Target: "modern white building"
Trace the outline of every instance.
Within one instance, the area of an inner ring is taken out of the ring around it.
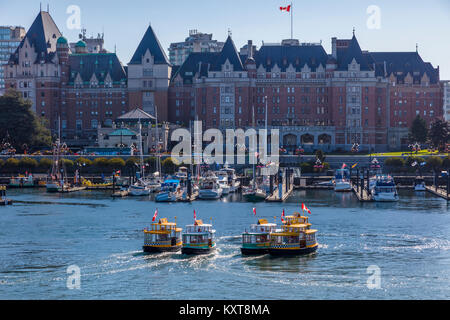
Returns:
[[[3,65],[7,64],[9,59],[10,55],[15,52],[20,43],[24,37],[26,33],[24,28],[19,26],[0,26],[0,96],[4,94],[5,88],[5,79],[4,74]]]
[[[443,81],[443,106],[444,118],[446,121],[450,121],[450,80],[446,80],[448,81]]]
[[[172,65],[178,66],[182,65],[187,58],[191,52],[220,52],[224,44],[223,42],[219,42],[212,39],[212,34],[207,34],[199,32],[196,30],[189,30],[189,37],[186,38],[184,42],[171,43],[169,50],[169,60]]]

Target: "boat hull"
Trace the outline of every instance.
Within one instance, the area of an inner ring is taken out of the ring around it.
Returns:
[[[129,195],[134,196],[146,196],[150,194],[150,189],[144,188],[140,188],[130,187],[129,190]]]
[[[373,200],[379,202],[395,202],[399,200],[399,199],[398,195],[394,195],[390,193],[384,194],[385,193],[380,193],[376,195],[374,194],[373,196]]]
[[[264,201],[266,197],[258,194],[246,194],[242,196],[246,201],[251,202],[257,202]]]
[[[60,187],[59,186],[58,184],[52,183],[47,183],[46,187],[46,191],[50,193],[54,193],[58,192]]]
[[[201,199],[206,200],[215,199],[219,199],[222,195],[222,191],[215,191],[205,190],[201,190],[200,189],[198,198]]]
[[[247,248],[241,247],[241,253],[244,255],[260,255],[269,253],[269,252],[268,248]]]
[[[347,192],[351,191],[351,187],[350,183],[346,182],[339,182],[341,183],[336,183],[334,189],[335,192]]]
[[[316,252],[318,248],[318,244],[315,244],[315,245],[307,247],[299,248],[283,248],[285,249],[279,248],[269,248],[269,254],[275,256],[286,256],[299,255],[303,255],[310,254]]]
[[[206,248],[198,248],[186,247],[182,247],[181,250],[182,254],[191,255],[195,255],[208,254],[214,251],[215,249],[215,244],[214,246]]]
[[[182,247],[182,245],[171,246],[167,247],[148,246],[143,245],[143,251],[147,253],[152,253],[171,252],[175,252],[179,251]]]

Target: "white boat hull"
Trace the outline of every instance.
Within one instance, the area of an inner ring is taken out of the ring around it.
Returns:
[[[222,195],[222,189],[211,190],[207,190],[203,189],[204,190],[199,190],[199,199],[219,199]]]
[[[172,192],[161,192],[156,195],[155,200],[157,202],[173,202],[177,200],[176,194]]]
[[[426,191],[425,185],[416,185],[414,188],[415,191]]]
[[[337,192],[344,192],[351,191],[351,186],[349,182],[336,182],[335,185],[334,190]]]
[[[378,194],[373,194],[373,199],[374,201],[385,202],[395,202],[399,200],[399,196],[393,193],[376,193]]]
[[[132,196],[146,196],[150,194],[150,189],[149,189],[145,187],[141,187],[131,186],[129,189],[129,194]]]

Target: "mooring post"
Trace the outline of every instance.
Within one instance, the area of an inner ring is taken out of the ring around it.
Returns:
[[[447,172],[447,201],[449,196],[450,182],[450,169],[448,169]]]

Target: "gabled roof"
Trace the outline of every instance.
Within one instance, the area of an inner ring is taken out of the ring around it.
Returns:
[[[122,121],[126,122],[129,121],[136,122],[138,121],[147,122],[151,120],[155,120],[156,118],[139,108],[135,108],[135,109],[118,117],[116,121]]]
[[[369,65],[367,59],[363,53],[354,34],[350,42],[348,48],[339,50],[337,51],[338,55],[338,70],[348,70],[348,65],[352,63],[353,59],[360,65],[360,71],[372,70]]]
[[[207,76],[208,69],[214,64],[218,57],[219,53],[205,52],[200,53],[190,53],[188,57],[181,66],[177,69],[175,73],[173,73],[172,79],[179,75],[185,80],[191,81],[197,75],[201,77],[203,76]]]
[[[281,72],[285,72],[291,63],[294,69],[299,73],[306,63],[313,73],[320,64],[325,68],[328,56],[324,49],[321,45],[306,45],[298,46],[276,45],[263,45],[260,50],[256,52],[254,56],[257,68],[260,68],[261,64],[268,72],[276,65],[281,69]]]
[[[79,73],[83,82],[89,82],[93,75],[94,75],[100,83],[103,83],[108,74],[109,74],[113,82],[119,82],[123,80],[126,81],[127,78],[125,70],[115,53],[87,53],[85,54],[73,54],[69,55],[69,66],[70,68],[69,83],[73,83]]]
[[[233,71],[240,71],[244,70],[241,60],[234,43],[229,35],[211,70],[216,71],[222,71],[222,65],[228,60],[233,66]]]
[[[57,41],[62,35],[59,30],[54,21],[48,12],[40,11],[38,15],[30,27],[24,38],[21,42],[15,54],[11,56],[12,61],[17,62],[18,56],[17,54],[20,47],[21,49],[24,45],[26,38],[30,44],[30,45],[34,47],[36,53],[38,54],[36,62],[40,61],[43,59],[47,62],[53,59],[54,55],[56,51],[56,45]]]
[[[389,76],[392,72],[396,76],[398,80],[402,80],[409,73],[415,80],[419,80],[425,72],[429,78],[431,83],[437,83],[439,76],[437,70],[429,63],[423,61],[418,52],[371,52],[370,55],[376,65],[377,75],[384,76],[384,66],[386,63],[386,76]]]
[[[142,56],[145,55],[146,51],[149,50],[151,54],[154,58],[154,64],[169,64],[168,59],[162,47],[151,26],[149,26],[147,30],[137,48],[129,64],[141,64]]]

